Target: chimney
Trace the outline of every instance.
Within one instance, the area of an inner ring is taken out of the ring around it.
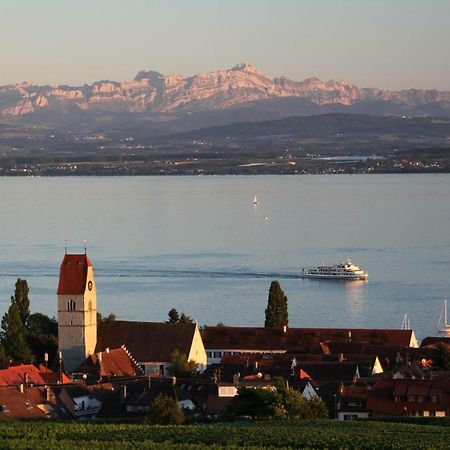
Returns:
[[[352,332],[350,331],[349,330],[348,335],[349,341],[351,341],[352,337]]]
[[[283,325],[283,333],[286,334],[287,330],[287,325]]]
[[[109,353],[110,351],[109,347],[106,347],[105,351],[107,352],[105,353]]]

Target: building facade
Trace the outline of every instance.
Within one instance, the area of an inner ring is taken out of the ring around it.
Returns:
[[[86,254],[66,254],[61,265],[57,295],[58,299],[58,347],[64,362],[64,368],[70,371],[78,365],[88,356],[94,353],[97,339],[97,307],[96,290],[93,267],[91,262]]]

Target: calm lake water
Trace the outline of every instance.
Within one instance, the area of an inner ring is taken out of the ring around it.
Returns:
[[[98,309],[104,314],[113,312],[122,320],[163,321],[172,307],[189,314],[201,324],[215,324],[263,326],[269,283],[277,278],[289,299],[289,325],[301,327],[377,327],[400,328],[404,313],[410,314],[412,326],[420,337],[434,333],[444,298],[450,297],[450,175],[347,175],[325,176],[59,178],[0,178],[1,231],[0,236],[0,314],[5,313],[17,277],[27,278],[29,284],[32,310],[56,316],[56,293],[59,268],[67,239],[69,252],[83,252],[83,240],[87,240],[88,253],[94,265],[98,292]],[[307,280],[298,278],[300,267],[340,262],[349,257],[369,272],[368,283]],[[252,202],[255,193],[260,203],[255,207]]]

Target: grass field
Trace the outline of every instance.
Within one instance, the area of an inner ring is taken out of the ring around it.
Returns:
[[[21,449],[88,449],[92,450],[127,449],[170,449],[243,448],[247,449],[266,448],[319,448],[338,449],[343,448],[366,449],[437,449],[450,448],[450,430],[449,423],[443,421],[433,425],[365,421],[356,422],[312,421],[291,423],[257,422],[246,424],[222,424],[191,426],[160,426],[140,424],[101,423],[9,422],[0,423],[0,448]]]

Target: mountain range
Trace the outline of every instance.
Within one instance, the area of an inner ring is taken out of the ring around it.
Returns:
[[[145,126],[148,135],[169,134],[205,127],[230,124],[234,122],[272,120],[294,115],[299,116],[338,112],[383,115],[450,116],[450,93],[434,90],[413,89],[396,91],[373,88],[361,88],[348,81],[325,81],[312,77],[299,82],[283,77],[272,77],[265,75],[252,65],[241,63],[230,69],[198,74],[188,77],[177,75],[166,75],[153,71],[140,71],[132,81],[97,81],[92,84],[74,87],[65,85],[39,85],[27,82],[0,86],[0,120],[5,121],[48,124],[79,129],[93,130],[118,128],[125,129]]]

